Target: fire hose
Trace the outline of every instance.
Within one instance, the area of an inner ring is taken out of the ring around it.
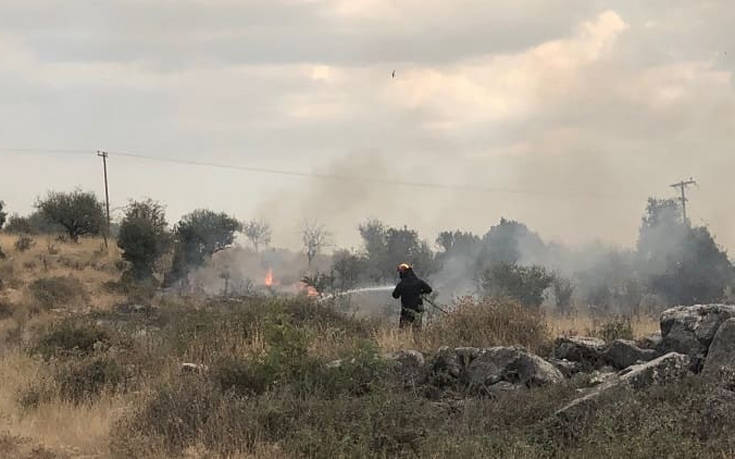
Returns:
[[[429,303],[432,306],[438,310],[445,314],[449,314],[449,312],[439,306],[426,296],[423,296],[422,299]]]

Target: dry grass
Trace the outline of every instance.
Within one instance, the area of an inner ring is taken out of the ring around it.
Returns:
[[[40,445],[56,453],[74,456],[105,456],[108,446],[108,438],[114,424],[128,406],[128,402],[121,396],[104,395],[94,404],[73,405],[56,399],[32,409],[25,409],[18,404],[18,393],[43,372],[42,363],[20,352],[12,351],[0,356],[0,411],[0,431],[25,439],[31,443]]]
[[[16,250],[14,245],[19,236],[0,233],[0,246],[8,257],[0,262],[0,276],[6,288],[2,292],[2,297],[15,304],[27,304],[33,300],[28,296],[27,287],[32,281],[42,277],[72,277],[81,281],[88,297],[92,299],[88,307],[96,309],[107,309],[124,298],[120,295],[110,292],[104,288],[104,282],[120,280],[120,273],[115,264],[121,260],[119,250],[114,242],[109,244],[109,248],[105,249],[102,238],[82,238],[78,243],[57,241],[53,236],[42,235],[34,236],[35,244],[30,249],[23,251]]]
[[[585,315],[559,316],[553,315],[547,318],[549,328],[554,336],[565,335],[587,335],[606,320]],[[630,321],[633,331],[634,338],[638,339],[656,333],[660,332],[659,320],[655,317],[641,315],[643,316],[633,317]]]

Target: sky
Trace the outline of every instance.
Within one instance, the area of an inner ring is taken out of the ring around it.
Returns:
[[[735,250],[735,214],[732,210],[735,118],[733,75],[735,68],[735,3],[709,0],[517,0],[513,2],[482,0],[94,0],[4,0],[0,6],[0,195],[10,212],[27,213],[47,190],[86,189],[104,196],[99,150],[107,150],[113,215],[119,217],[127,200],[148,197],[165,202],[170,223],[197,207],[221,210],[243,219],[260,218],[273,224],[275,245],[297,247],[302,224],[316,221],[333,233],[335,246],[358,247],[358,223],[376,217],[390,225],[415,227],[430,242],[440,230],[460,229],[483,233],[503,217],[521,220],[548,240],[574,245],[596,242],[633,246],[647,197],[675,197],[671,184],[693,176],[699,185],[689,189],[689,211],[693,224],[707,225],[724,248]],[[217,163],[236,168],[199,167],[190,162]],[[296,175],[267,173],[263,169],[292,172]],[[136,153],[153,159],[119,155]]]

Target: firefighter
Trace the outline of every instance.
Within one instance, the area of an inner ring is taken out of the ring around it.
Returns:
[[[432,288],[425,281],[417,277],[410,265],[402,262],[397,269],[400,279],[392,294],[393,298],[397,299],[401,298],[401,310],[399,326],[401,328],[411,325],[416,329],[421,327],[421,314],[424,310],[423,305],[422,295],[432,293]]]

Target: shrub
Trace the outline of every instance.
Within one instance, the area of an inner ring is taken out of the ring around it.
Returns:
[[[124,370],[116,361],[106,356],[80,362],[72,361],[60,366],[57,370],[55,377],[59,386],[59,396],[64,400],[79,403],[96,398],[104,389],[114,390],[124,382]]]
[[[73,301],[84,302],[86,295],[84,291],[84,287],[80,281],[74,277],[70,277],[54,276],[56,277],[41,278],[37,279],[30,284],[29,289],[34,300],[44,309],[50,309],[55,307],[66,306]]]
[[[34,350],[35,352],[40,354],[47,359],[53,356],[61,356],[71,354],[91,354],[95,349],[95,344],[99,342],[103,344],[109,344],[111,339],[108,332],[94,325],[88,324],[76,324],[68,322],[64,322],[52,328],[48,333],[41,336]]]
[[[33,238],[27,235],[21,235],[15,242],[14,246],[17,251],[22,252],[28,250],[34,246],[35,242]]]
[[[131,265],[131,275],[134,280],[148,279],[152,277],[154,264],[168,249],[170,238],[165,218],[164,209],[162,205],[149,199],[145,201],[135,202],[130,202],[126,208],[126,212],[119,229],[117,245],[123,252],[121,257]]]

